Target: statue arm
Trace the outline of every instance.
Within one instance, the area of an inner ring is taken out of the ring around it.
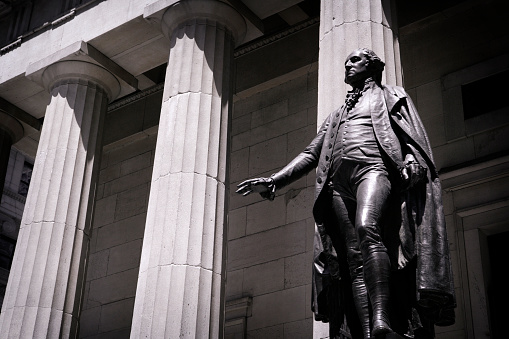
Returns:
[[[271,176],[275,184],[278,189],[284,187],[300,178],[308,173],[318,165],[319,160],[322,147],[332,115],[332,113],[322,124],[316,136],[308,146],[287,165],[279,171]]]
[[[426,160],[425,162],[422,156],[422,151],[419,151],[419,145],[423,140],[427,144],[429,144],[426,133],[416,109],[410,97],[407,95],[406,99],[400,110],[406,112],[401,112],[403,116],[411,118],[409,126],[419,126],[420,128],[414,132],[412,136],[405,133],[401,133],[400,138],[404,159],[403,166],[401,169],[401,174],[404,184],[407,189],[412,187],[423,181],[427,175]],[[419,154],[421,156],[415,156]]]
[[[259,178],[249,179],[239,184],[236,192],[245,196],[251,193],[256,192],[266,199],[273,200],[275,196],[276,189],[279,189],[295,181],[306,174],[317,166],[319,159],[321,150],[332,114],[322,124],[316,136],[308,146],[287,165],[282,169],[268,178]]]

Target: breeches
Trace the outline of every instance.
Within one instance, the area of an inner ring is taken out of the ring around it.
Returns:
[[[379,222],[381,218],[391,191],[391,185],[386,167],[382,164],[365,164],[347,160],[342,160],[336,175],[332,179],[332,205],[333,215],[335,219],[334,232],[338,237],[335,242],[341,249],[336,250],[345,254],[352,279],[362,272],[363,258],[367,261],[367,256],[374,252],[388,252],[382,241],[381,231]]]

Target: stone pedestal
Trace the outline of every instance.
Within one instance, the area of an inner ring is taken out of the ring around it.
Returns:
[[[320,126],[324,119],[335,109],[341,106],[344,102],[347,92],[350,88],[344,81],[344,64],[347,56],[356,49],[365,47],[374,51],[386,64],[382,82],[392,85],[402,85],[402,77],[395,11],[395,5],[391,5],[391,0],[322,0],[321,4],[320,23],[320,38],[318,96],[318,126]]]
[[[108,100],[118,95],[119,85],[115,77],[102,67],[90,63],[74,61],[65,61],[52,64],[45,69],[40,80],[51,93],[51,100],[47,108],[34,166],[30,189],[27,198],[14,258],[0,319],[0,338],[39,338],[76,337],[80,302],[89,237],[89,229],[95,192],[95,178],[97,174],[103,122]]]
[[[245,28],[244,20],[234,9],[222,2],[190,0],[176,3],[165,11],[161,23],[164,33],[170,38],[171,47],[165,83],[154,165],[131,334],[131,338],[221,338],[224,308],[222,301],[224,285],[223,262],[224,258],[225,188],[229,147],[228,135],[231,106],[231,77],[234,41]]]

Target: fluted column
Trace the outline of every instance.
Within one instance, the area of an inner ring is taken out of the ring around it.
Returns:
[[[34,170],[22,220],[15,254],[0,318],[0,338],[40,338],[77,337],[77,320],[82,292],[83,274],[89,240],[89,229],[93,203],[103,122],[108,100],[118,95],[119,85],[115,77],[102,67],[81,61],[62,61],[48,66],[42,74],[42,82],[51,93],[51,100],[47,108],[34,166]]]
[[[228,133],[231,108],[231,78],[234,43],[245,28],[244,19],[231,7],[219,1],[188,0],[177,3],[166,10],[162,19],[163,32],[170,38],[171,47],[166,77],[142,252],[131,334],[131,338],[218,338],[222,330],[223,312],[222,298],[224,286],[223,276],[225,209],[225,184],[227,171]]]
[[[374,51],[386,64],[382,82],[393,85],[402,85],[402,79],[398,38],[394,4],[392,0],[322,0],[320,16],[319,71],[318,90],[318,127],[328,114],[343,104],[349,86],[344,83],[344,65],[346,57],[354,50],[365,47]]]

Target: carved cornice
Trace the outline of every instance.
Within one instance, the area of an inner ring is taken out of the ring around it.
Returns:
[[[164,83],[160,83],[147,89],[130,95],[122,98],[112,103],[108,106],[108,112],[112,111],[132,103],[138,100],[142,99],[147,96],[163,90],[164,88]]]
[[[8,188],[4,187],[3,191],[3,195],[7,196],[23,204],[27,203],[26,202],[26,197],[23,196],[15,192]]]
[[[264,37],[242,46],[236,49],[234,53],[234,57],[239,57],[243,55],[251,52],[283,38],[296,33],[302,30],[319,23],[320,21],[319,17],[315,17],[287,29],[279,32],[270,36]]]
[[[83,4],[77,6],[63,13],[57,18],[51,22],[47,22],[42,25],[31,30],[27,32],[19,32],[22,33],[16,40],[1,48],[0,49],[0,56],[20,46],[22,42],[28,39],[33,35],[38,32],[42,30],[54,28],[72,19],[75,15],[89,7],[95,3],[105,0],[91,0]],[[4,6],[3,11],[5,12],[10,11],[11,7]],[[6,2],[0,0],[0,4]]]

